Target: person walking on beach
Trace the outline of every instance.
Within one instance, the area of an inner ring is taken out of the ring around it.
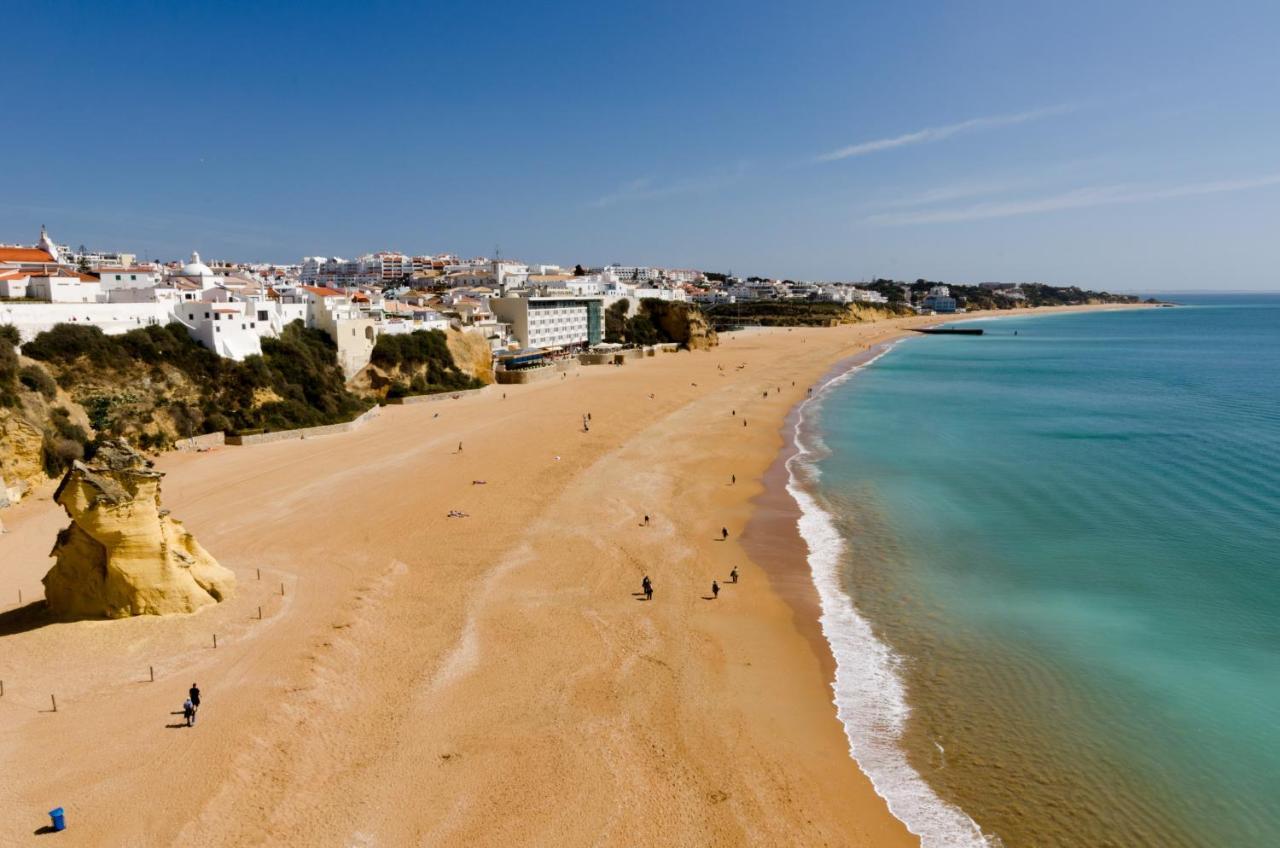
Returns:
[[[730,572],[730,579],[731,583],[736,584],[738,583],[738,571],[735,565]]]
[[[645,596],[646,601],[652,600],[653,590],[652,583],[649,577],[645,575],[642,581],[642,590]]]
[[[719,585],[714,579],[711,587],[713,598],[714,599],[718,598],[718,596],[720,589]]]
[[[191,699],[184,700],[183,709],[183,713],[187,728],[190,727],[195,723],[196,713]]]
[[[459,453],[459,454],[463,452],[463,445],[460,441],[457,449],[457,453]]]
[[[646,513],[643,518],[643,526],[650,527],[650,516]]]
[[[200,690],[194,681],[189,691],[189,698],[192,704],[194,710],[198,710],[201,702],[200,695]]]
[[[728,531],[727,528],[722,527],[722,541],[727,540],[728,535]]]
[[[731,474],[731,485],[736,485],[736,474]]]

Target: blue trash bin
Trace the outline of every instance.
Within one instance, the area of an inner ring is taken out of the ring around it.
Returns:
[[[66,826],[64,809],[60,807],[50,811],[49,813],[54,831],[64,831]]]

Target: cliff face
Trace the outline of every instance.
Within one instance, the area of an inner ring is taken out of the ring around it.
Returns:
[[[641,302],[641,307],[664,338],[683,345],[692,350],[709,348],[718,345],[718,338],[715,332],[710,326],[701,310],[689,303],[646,299]]]
[[[150,469],[145,459],[122,440],[103,443],[91,462],[75,461],[55,493],[55,499],[67,512],[73,522],[60,533],[52,553],[58,561],[43,579],[49,609],[58,616],[119,618],[133,615],[187,613],[227,598],[236,585],[233,573],[218,564],[181,525],[159,506],[161,473]]]
[[[28,491],[46,480],[43,463],[43,450],[44,436],[40,429],[17,413],[9,410],[0,410],[0,507],[18,502]]]
[[[494,383],[493,364],[493,355],[487,340],[480,333],[452,330],[447,331],[447,346],[459,369],[486,384]]]
[[[904,306],[900,307],[896,306],[872,304],[863,304],[855,303],[848,306],[848,316],[845,323],[854,323],[871,322],[893,318],[907,316],[914,314],[910,308]]]

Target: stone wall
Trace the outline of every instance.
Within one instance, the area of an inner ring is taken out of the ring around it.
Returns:
[[[434,402],[455,399],[482,394],[489,390],[489,386],[481,388],[449,392],[441,392],[429,394],[402,397],[387,400],[387,405],[405,405]]]
[[[498,384],[526,384],[536,382],[554,377],[560,373],[556,367],[550,365],[541,367],[509,371],[500,369],[494,372]]]
[[[350,422],[315,427],[239,436],[226,436],[226,445],[248,446],[349,432],[356,429],[379,413],[379,407],[375,407]]]
[[[199,451],[224,446],[226,442],[226,436],[224,432],[209,433],[189,438],[177,440],[174,444],[174,449],[181,451]]]

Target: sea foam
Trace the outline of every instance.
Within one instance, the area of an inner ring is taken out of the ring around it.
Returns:
[[[805,428],[806,417],[817,410],[825,394],[886,354],[892,346],[887,346],[876,355],[825,382],[798,407],[793,436],[797,452],[787,460],[787,489],[799,508],[798,530],[808,549],[808,561],[820,601],[820,625],[836,661],[833,699],[848,739],[851,755],[895,816],[920,838],[923,848],[993,848],[976,823],[960,809],[944,801],[909,764],[900,741],[910,712],[899,670],[901,659],[875,636],[869,623],[857,612],[852,599],[842,588],[839,569],[848,549],[832,517],[805,488],[804,481],[812,485],[819,473],[814,463],[826,450],[815,428]]]

